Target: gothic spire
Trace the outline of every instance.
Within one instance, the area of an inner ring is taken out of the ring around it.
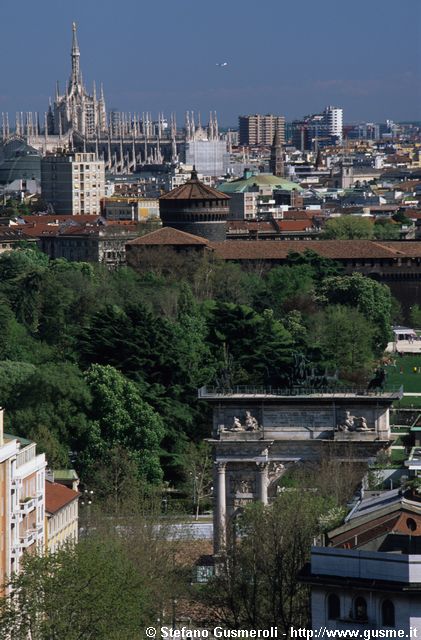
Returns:
[[[72,70],[70,84],[69,90],[70,89],[74,88],[81,84],[80,69],[80,52],[77,39],[76,27],[76,23],[74,21],[72,24],[72,30],[73,34],[72,39],[72,48],[71,52]]]

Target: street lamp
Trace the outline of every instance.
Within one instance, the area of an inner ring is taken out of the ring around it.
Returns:
[[[173,598],[172,603],[172,631],[175,631],[176,629],[176,613],[177,599],[175,598]]]

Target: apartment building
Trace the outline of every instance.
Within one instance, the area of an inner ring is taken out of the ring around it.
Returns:
[[[78,506],[79,492],[71,489],[59,483],[47,479],[45,486],[45,510],[46,516],[45,539],[45,547],[49,552],[54,553],[62,546],[67,543],[77,543],[78,539]]]
[[[272,145],[274,137],[276,131],[278,131],[279,139],[281,144],[285,144],[285,117],[280,115],[267,114],[267,115],[256,114],[252,115],[239,116],[239,144],[245,146],[257,145],[268,146]]]
[[[36,444],[28,440],[4,433],[3,419],[4,413],[0,408],[0,592],[10,573],[19,571],[24,553],[35,553],[44,549],[45,530],[44,526],[45,504],[45,473],[46,463],[44,454],[36,454]]]
[[[105,196],[105,165],[103,160],[98,160],[95,153],[62,153],[60,154],[51,154],[44,157],[41,162],[41,192],[43,200],[58,214],[86,215],[84,214],[97,215],[101,213],[100,201]]]

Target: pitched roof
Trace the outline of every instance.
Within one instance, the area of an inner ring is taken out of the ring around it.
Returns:
[[[229,196],[206,185],[198,180],[197,176],[197,172],[193,169],[191,178],[184,184],[177,187],[168,193],[160,197],[159,200],[228,200]]]
[[[162,227],[162,228],[130,241],[126,244],[131,245],[155,246],[168,245],[201,245],[206,246],[210,245],[209,241],[204,238],[188,233],[169,227]]]
[[[17,228],[17,226],[12,227],[0,227],[0,240],[4,242],[30,240],[21,228]]]
[[[307,249],[312,250],[322,256],[333,259],[368,259],[416,257],[421,257],[421,242],[379,242],[364,240],[287,240],[280,241],[274,240],[252,241],[228,240],[227,241],[210,243],[217,255],[223,259],[232,260],[285,260],[290,252],[302,253]]]
[[[51,482],[46,479],[45,486],[45,509],[47,513],[54,514],[65,506],[78,498],[80,494],[77,492],[61,484]]]

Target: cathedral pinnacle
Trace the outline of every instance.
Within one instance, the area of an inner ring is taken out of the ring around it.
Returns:
[[[73,31],[72,40],[71,58],[72,64],[72,70],[71,77],[69,85],[69,90],[73,91],[81,84],[80,69],[80,52],[77,39],[76,27],[76,23],[74,21],[72,24],[72,33]]]

